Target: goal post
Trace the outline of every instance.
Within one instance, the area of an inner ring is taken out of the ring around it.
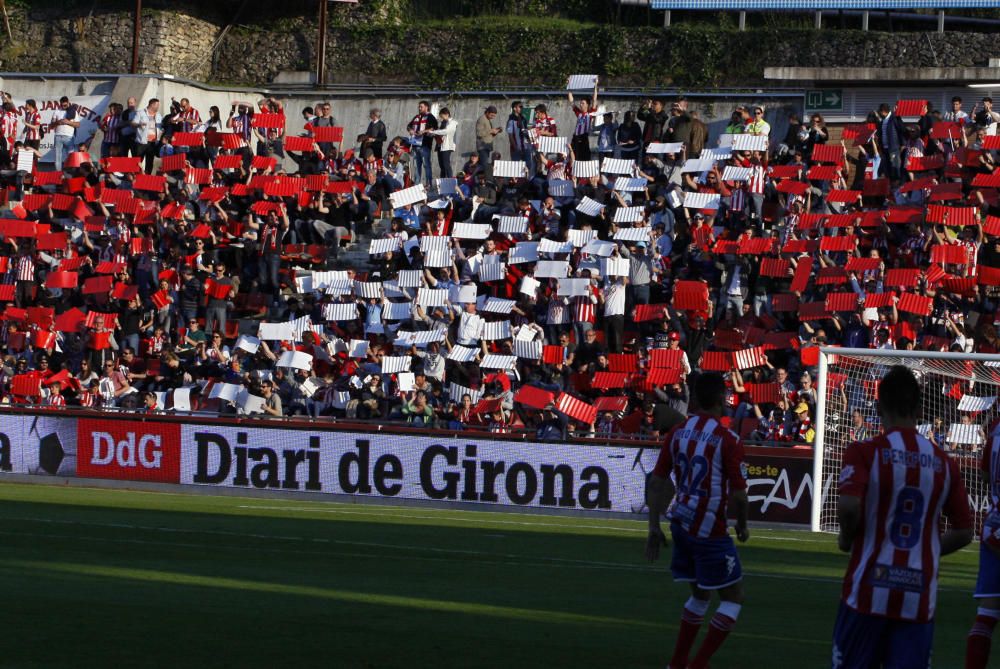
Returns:
[[[918,431],[948,451],[958,461],[978,526],[988,505],[988,491],[979,476],[979,458],[989,427],[997,415],[997,397],[1000,392],[1000,355],[962,353],[821,347],[818,365],[811,529],[816,532],[837,531],[837,485],[844,450],[851,442],[876,436],[882,430],[877,404],[877,390],[880,380],[893,365],[902,365],[912,369],[921,385],[923,402]]]

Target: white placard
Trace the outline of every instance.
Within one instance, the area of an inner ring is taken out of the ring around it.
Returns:
[[[573,181],[553,179],[548,182],[547,186],[549,195],[556,198],[563,197],[574,197],[575,193]]]
[[[401,392],[409,392],[414,390],[415,378],[415,374],[411,372],[399,372],[397,378],[398,387]]]
[[[603,240],[593,239],[582,248],[582,252],[590,255],[602,257],[609,257],[617,246],[614,242],[607,241]]]
[[[484,323],[482,339],[488,341],[492,341],[506,339],[511,337],[511,332],[510,321],[506,320],[501,321],[487,322]]]
[[[593,217],[599,217],[606,206],[586,196],[585,196],[576,207],[576,211],[582,214]]]
[[[459,362],[470,362],[474,361],[479,350],[479,349],[455,345],[448,354],[447,359]]]
[[[526,163],[522,161],[504,160],[498,160],[493,162],[493,176],[496,178],[523,178],[527,176],[527,167]]]
[[[235,348],[245,351],[251,354],[255,354],[260,346],[260,340],[256,337],[244,334],[239,336],[235,345]]]
[[[535,278],[565,278],[568,274],[569,266],[569,262],[564,261],[540,260],[537,264],[534,274]]]
[[[528,221],[525,217],[519,216],[497,216],[497,231],[502,234],[526,234],[528,227]]]
[[[540,242],[519,242],[508,251],[508,260],[510,264],[526,263],[538,261],[538,257]]]
[[[328,321],[348,321],[358,319],[358,308],[356,303],[351,302],[349,303],[331,303],[323,305],[323,312],[324,318]]]
[[[646,149],[646,153],[658,155],[682,153],[684,146],[683,142],[662,143],[656,142],[651,142]]]
[[[565,137],[542,136],[538,138],[538,151],[544,154],[568,154],[569,138]]]
[[[394,252],[400,249],[401,245],[400,239],[395,237],[389,238],[373,239],[370,241],[369,254],[376,255]]]
[[[446,306],[448,297],[448,290],[444,289],[419,288],[416,301],[418,305],[424,308],[433,307],[442,307]]]
[[[629,276],[630,270],[630,264],[629,259],[618,256],[602,258],[602,274],[606,276]]]
[[[614,218],[613,219],[614,223],[635,223],[643,220],[645,208],[641,206],[635,207],[620,207],[615,210]]]
[[[289,323],[275,323],[261,322],[258,328],[258,335],[259,339],[267,341],[274,341],[295,340],[295,331],[293,326]]]
[[[578,74],[576,75],[570,75],[567,80],[566,89],[568,91],[593,90],[597,86],[598,75],[588,74]]]
[[[382,374],[389,374],[401,372],[409,372],[412,360],[411,356],[407,355],[405,356],[383,356],[381,364],[381,370]]]
[[[542,357],[543,343],[541,340],[529,340],[515,339],[513,343],[513,349],[516,357],[521,358],[534,360],[538,360]]]
[[[615,178],[614,183],[614,190],[621,192],[644,192],[649,182],[644,178],[640,177],[628,177],[620,176]]]
[[[408,320],[411,316],[413,303],[409,301],[403,302],[388,302],[383,304],[382,321],[391,321]]]
[[[543,238],[540,242],[537,249],[539,253],[572,253],[574,247],[571,241],[559,241]]]
[[[456,299],[454,301],[459,304],[463,304],[476,303],[478,299],[478,288],[476,284],[466,284],[458,287]]]
[[[369,341],[361,339],[352,339],[348,346],[348,356],[352,358],[366,358],[369,350]]]
[[[424,186],[419,184],[409,188],[403,189],[390,194],[390,198],[393,209],[398,209],[407,205],[425,201],[427,196]]]
[[[16,170],[31,173],[34,169],[34,155],[32,152],[24,150],[20,150],[16,152]]]
[[[685,208],[706,209],[718,209],[721,201],[721,196],[716,193],[705,193],[685,192],[683,205]]]
[[[396,337],[394,341],[394,346],[403,346],[407,347],[412,346],[424,347],[428,344],[442,341],[446,334],[444,330],[424,330],[420,331],[400,331],[396,333]]]
[[[984,443],[979,425],[952,423],[950,427],[947,439],[950,442],[955,444],[976,445]]]
[[[365,282],[355,280],[354,284],[355,294],[359,297],[367,299],[378,299],[382,297],[382,282]]]
[[[592,229],[570,229],[568,235],[570,240],[574,247],[582,247],[597,237],[597,231]]]
[[[209,393],[209,399],[218,399],[229,402],[236,402],[240,393],[243,389],[243,385],[224,383],[215,383],[212,387]]]
[[[450,243],[450,237],[446,236],[427,235],[419,238],[419,246],[422,253],[426,253],[435,250],[448,250]]]
[[[590,279],[586,278],[562,278],[558,280],[558,286],[557,295],[570,297],[585,296],[589,294],[590,283]]]
[[[751,171],[749,168],[727,165],[723,172],[722,179],[725,181],[744,182],[749,180]]]
[[[506,271],[506,266],[502,261],[502,256],[491,255],[484,257],[483,261],[480,266],[478,273],[480,281],[489,282],[500,281],[504,279]]]
[[[460,385],[453,382],[449,384],[449,400],[457,404],[461,404],[464,395],[469,395],[473,404],[476,404],[482,396],[483,392],[481,389],[475,390]]]
[[[617,241],[646,242],[650,242],[650,236],[651,228],[647,227],[633,227],[629,228],[621,228],[616,231],[613,238]]]
[[[597,160],[591,160],[587,161],[578,161],[573,163],[572,170],[573,175],[578,178],[597,178],[600,174],[600,162]]]
[[[182,387],[174,390],[172,394],[173,404],[173,409],[176,411],[191,411],[191,401],[192,387]]]
[[[759,151],[766,152],[768,149],[768,137],[765,135],[740,134],[733,136],[732,150],[737,151]]]
[[[435,180],[435,187],[438,194],[442,196],[456,194],[458,193],[458,188],[457,179],[453,178],[439,178]]]
[[[286,351],[281,354],[276,364],[276,367],[289,368],[308,371],[312,368],[313,356],[307,353],[300,351]]]
[[[438,210],[442,210],[447,208],[451,203],[450,199],[444,198],[440,198],[428,203],[427,206],[432,209]]]
[[[625,175],[630,176],[634,174],[636,166],[634,159],[623,159],[605,158],[601,165],[601,172],[605,174],[620,175]]]
[[[430,268],[437,268],[450,267],[452,264],[452,259],[450,249],[445,248],[441,249],[434,249],[424,253],[424,266]]]
[[[717,143],[717,147],[723,147],[728,149],[732,149],[733,139],[737,133],[724,133],[719,136]]]
[[[516,304],[515,300],[494,297],[488,297],[480,311],[491,313],[499,313],[506,314],[510,313]]]
[[[985,411],[992,407],[996,400],[996,396],[989,396],[981,397],[969,395],[963,395],[958,405],[958,411],[975,412]]]
[[[262,414],[266,405],[266,398],[252,394],[245,388],[237,398],[237,404],[239,408],[239,413],[245,415]]]
[[[520,285],[519,290],[520,293],[534,297],[536,295],[537,291],[541,284],[537,280],[530,276],[524,276]]]
[[[423,285],[423,272],[420,270],[399,270],[397,282],[400,288],[418,288]]]
[[[484,369],[501,369],[505,370],[515,368],[517,359],[516,356],[499,355],[495,354],[489,354],[484,357],[479,366]]]
[[[451,232],[453,237],[461,239],[466,239],[485,240],[492,232],[492,227],[488,224],[462,223],[455,223]]]

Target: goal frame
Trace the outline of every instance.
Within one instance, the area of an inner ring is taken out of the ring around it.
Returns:
[[[926,359],[989,362],[1000,362],[1000,355],[991,354],[921,351],[913,351],[886,349],[866,349],[823,346],[820,350],[817,382],[816,433],[814,441],[813,474],[813,490],[811,514],[811,532],[821,532],[820,526],[824,488],[826,483],[823,478],[823,468],[825,453],[827,395],[826,386],[830,356],[841,355],[845,356]]]

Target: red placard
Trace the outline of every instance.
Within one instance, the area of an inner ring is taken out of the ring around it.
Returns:
[[[866,294],[864,304],[865,308],[883,308],[892,306],[896,293],[892,291],[879,293],[872,293]]]
[[[284,140],[284,147],[285,151],[303,152],[313,151],[315,141],[312,137],[294,136],[287,136]]]
[[[321,143],[337,143],[343,141],[343,127],[331,126],[313,127],[311,131],[316,142]]]
[[[815,144],[813,148],[810,160],[814,163],[830,163],[841,164],[844,159],[844,148],[835,144]]]
[[[593,388],[602,389],[614,389],[627,387],[628,383],[628,375],[624,373],[606,372],[595,372],[591,384]]]
[[[938,121],[933,123],[930,133],[930,136],[935,139],[946,140],[952,139],[956,140],[961,138],[963,131],[960,123],[948,121]]]
[[[213,162],[214,169],[238,169],[242,167],[243,161],[242,156],[236,155],[219,155]]]
[[[684,351],[677,349],[654,349],[649,352],[650,358],[650,366],[654,368],[683,369],[683,359]]]
[[[178,153],[168,156],[164,156],[161,160],[161,172],[171,172],[184,170],[187,164],[187,153]]]
[[[648,304],[644,305],[635,305],[634,321],[639,322],[645,322],[662,320],[667,317],[666,309],[668,305],[662,304]]]
[[[523,385],[514,395],[514,401],[519,403],[539,410],[543,410],[553,403],[555,399],[555,395],[551,392],[531,385]]]
[[[827,202],[834,203],[852,203],[857,201],[861,197],[862,193],[861,191],[853,190],[831,190],[826,195]]]
[[[614,372],[630,374],[637,372],[638,368],[638,354],[615,354],[613,353],[608,355],[609,367],[610,371]]]
[[[758,347],[733,351],[733,361],[736,367],[741,370],[752,369],[752,368],[766,366],[767,362],[766,352],[762,346]]]
[[[944,244],[938,244],[931,247],[931,258],[932,262],[940,264],[959,264],[963,265],[969,262],[969,258],[966,248],[958,245]]]
[[[121,300],[130,301],[138,294],[138,286],[124,284],[119,282],[114,287],[111,294],[112,298]]]
[[[277,159],[274,157],[258,156],[254,156],[251,162],[251,167],[255,169],[263,171],[266,170],[274,170],[277,164]]]
[[[284,113],[268,113],[258,112],[251,118],[251,126],[255,128],[284,129],[286,121]]]
[[[24,397],[39,397],[41,394],[41,378],[38,374],[32,373],[15,375],[11,381],[11,394]]]
[[[764,258],[761,263],[760,276],[779,278],[788,278],[790,267],[790,261],[786,259],[776,258]]]
[[[167,483],[180,483],[181,423],[108,421],[80,418],[77,424],[77,475],[81,477],[133,481],[147,481]]]
[[[205,141],[205,134],[198,132],[175,132],[172,137],[172,144],[175,146],[201,147]]]
[[[776,190],[783,193],[803,196],[810,188],[809,184],[805,182],[788,180],[782,180],[776,185]]]
[[[85,280],[82,289],[83,294],[103,294],[107,293],[112,289],[114,281],[113,277],[109,275],[91,277]]]
[[[790,287],[792,292],[802,292],[806,290],[812,271],[812,260],[802,260],[797,264]]]
[[[732,353],[723,351],[707,351],[703,353],[700,366],[701,370],[706,371],[729,372],[733,368]]]
[[[594,405],[598,412],[605,412],[620,413],[626,411],[628,404],[628,398],[623,396],[606,396],[596,398]]]
[[[134,190],[160,193],[165,191],[167,185],[165,176],[141,174],[137,174],[133,181],[133,186]]]
[[[880,178],[878,179],[865,179],[862,183],[862,193],[863,197],[888,197],[890,193],[890,182],[888,178]]]
[[[916,286],[922,270],[916,269],[888,269],[882,284],[887,287],[897,287],[908,288]]]
[[[825,306],[826,310],[830,312],[851,312],[856,310],[858,306],[859,296],[853,292],[831,292],[826,295]]]
[[[98,274],[116,274],[122,272],[127,265],[123,262],[100,261],[94,270]]]
[[[217,133],[214,136],[213,144],[216,140],[222,148],[229,150],[237,150],[248,146],[241,135],[234,133]]]
[[[595,422],[597,411],[595,407],[573,396],[563,392],[557,398],[555,402],[555,408],[562,413],[576,420],[588,425]]]
[[[923,209],[915,207],[895,206],[890,206],[887,213],[886,222],[890,224],[900,224],[907,225],[911,223],[920,223],[923,218]]]
[[[51,172],[35,172],[33,175],[33,184],[37,187],[58,185],[62,184],[63,176],[62,172],[53,171]]]
[[[542,355],[542,363],[555,365],[565,363],[565,348],[557,345],[544,345]]]
[[[827,181],[836,179],[839,175],[839,167],[835,165],[817,165],[810,167],[805,177],[811,181]]]
[[[740,241],[738,248],[737,253],[743,255],[758,255],[770,253],[773,249],[776,242],[776,238],[765,238],[758,237],[754,238],[747,238]]]
[[[955,182],[942,183],[932,187],[929,197],[929,201],[938,201],[959,200],[963,199],[963,184]],[[957,223],[948,223],[954,225]]]
[[[101,161],[103,163],[105,172],[118,173],[138,173],[142,171],[141,164],[141,157],[112,157],[106,158]]]
[[[56,333],[48,330],[38,329],[34,331],[32,338],[32,345],[37,348],[46,349],[50,349],[55,345],[56,337]]]
[[[995,268],[983,265],[977,267],[977,280],[980,285],[995,286],[1000,285],[1000,268]]]
[[[779,385],[774,381],[769,383],[745,383],[744,386],[754,404],[761,404],[776,403],[780,400],[781,394]]]
[[[883,261],[879,258],[873,258],[867,257],[863,258],[859,257],[850,257],[846,263],[845,268],[848,272],[861,272],[878,270]]]
[[[820,249],[824,251],[841,252],[852,252],[857,244],[857,237],[853,235],[831,237],[825,236],[820,239]]]
[[[92,332],[90,336],[89,347],[94,350],[107,350],[110,346],[110,339],[111,333],[107,331],[103,331],[99,332]]]
[[[825,302],[820,301],[812,302],[800,303],[798,312],[799,320],[803,321],[820,320],[830,318],[830,314],[826,308]]]
[[[908,160],[905,169],[912,172],[918,172],[936,170],[943,168],[945,163],[945,158],[944,154],[936,154],[931,156],[911,156]]]
[[[896,115],[902,118],[910,117],[911,118],[923,116],[927,113],[928,105],[927,100],[915,100],[909,99],[907,100],[899,100],[896,105],[895,111]]]
[[[933,304],[933,299],[929,297],[919,296],[912,293],[902,293],[897,306],[898,310],[925,316],[930,315]]]
[[[799,179],[802,169],[800,166],[792,165],[776,165],[768,167],[772,179]]]
[[[221,300],[228,299],[230,292],[233,288],[233,286],[229,284],[217,282],[211,279],[207,279],[204,285],[206,294],[210,297]]]
[[[0,284],[0,302],[11,302],[15,300],[15,284]]]
[[[70,289],[76,288],[78,284],[78,273],[74,271],[55,271],[49,273],[46,277],[45,284],[47,288]]]
[[[55,233],[39,234],[37,238],[36,248],[39,250],[52,250],[65,249],[68,242],[68,234],[64,232]]]
[[[834,266],[832,267],[824,267],[819,270],[816,281],[817,285],[839,285],[847,282],[847,273],[844,267]]]
[[[195,168],[189,167],[184,169],[185,175],[185,184],[209,185],[212,181],[212,170],[207,168]]]
[[[674,286],[673,302],[675,309],[682,310],[690,310],[703,311],[708,309],[709,292],[707,284],[700,281],[677,281]]]
[[[170,303],[169,292],[166,290],[160,290],[150,296],[151,301],[158,310],[167,307]]]

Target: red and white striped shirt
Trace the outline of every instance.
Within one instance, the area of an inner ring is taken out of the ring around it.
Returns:
[[[16,281],[35,281],[35,274],[34,270],[35,264],[33,258],[29,255],[21,255],[17,257],[16,270]]]
[[[12,149],[17,139],[19,118],[15,111],[12,111],[3,113],[2,124],[2,129],[3,135],[7,141],[8,150]]]
[[[735,433],[721,425],[717,418],[704,414],[694,414],[668,434],[652,473],[664,479],[673,471],[677,493],[667,515],[690,534],[698,538],[721,537],[726,535],[726,513],[729,495],[732,490],[742,490],[747,487],[743,464],[744,450],[741,440]]]
[[[747,183],[748,189],[751,194],[763,194],[766,180],[766,169],[764,165],[758,163],[749,165],[750,173]]]
[[[942,511],[955,529],[972,527],[973,519],[958,465],[941,449],[912,429],[896,428],[870,440],[853,443],[845,450],[839,484],[839,494],[859,497],[862,503],[863,516],[845,575],[842,593],[844,603],[860,613],[923,623],[933,620],[936,601]]]
[[[193,106],[189,106],[187,110],[182,112],[178,115],[178,119],[182,122],[182,132],[192,132],[195,126],[201,123],[200,113]]]
[[[40,140],[40,128],[31,128],[26,125],[28,124],[40,126],[41,122],[40,114],[36,111],[32,111],[26,109],[24,113],[24,121],[25,125],[24,138],[27,141],[36,140]]]
[[[983,541],[987,540],[987,534],[996,531],[1000,520],[1000,421],[993,427],[987,438],[987,443],[983,449],[980,471],[989,472],[989,480],[985,482],[990,495],[990,506],[983,524]]]
[[[100,127],[104,134],[103,143],[108,144],[115,144],[119,143],[121,136],[121,130],[122,120],[120,115],[108,112],[101,120]]]
[[[578,296],[573,298],[573,305],[575,322],[595,323],[596,319],[596,299],[598,295],[598,287],[591,284],[588,296]]]

